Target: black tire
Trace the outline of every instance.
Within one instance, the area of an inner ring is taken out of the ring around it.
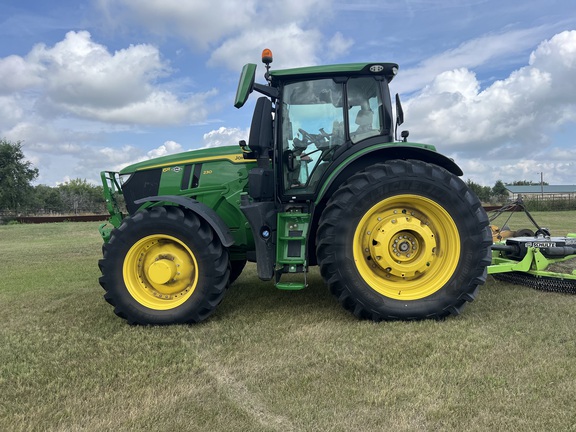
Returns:
[[[230,272],[229,283],[230,285],[237,280],[237,279],[241,274],[247,262],[247,260],[231,260],[230,263]]]
[[[412,320],[430,318],[436,319],[459,314],[466,303],[475,300],[479,286],[485,282],[487,274],[486,268],[491,262],[490,246],[492,242],[487,216],[475,194],[457,177],[441,167],[419,161],[396,160],[373,165],[344,182],[330,199],[321,217],[317,234],[317,256],[322,276],[342,305],[359,318],[375,320]]]
[[[118,229],[113,230],[110,240],[103,246],[103,259],[98,262],[102,275],[99,280],[106,293],[104,297],[114,308],[116,315],[127,320],[130,324],[155,325],[182,323],[197,323],[209,317],[221,301],[228,285],[229,275],[228,254],[217,236],[206,222],[193,213],[174,206],[154,208],[138,212],[124,220]]]
[[[520,229],[514,233],[514,237],[534,237],[535,235],[534,231],[533,231],[530,229]]]

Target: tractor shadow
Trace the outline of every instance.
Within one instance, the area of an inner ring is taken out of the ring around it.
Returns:
[[[281,290],[276,288],[273,281],[261,281],[257,276],[255,263],[248,263],[242,274],[229,288],[222,302],[218,307],[215,314],[220,319],[228,319],[233,316],[240,317],[244,315],[259,316],[274,314],[279,316],[286,315],[306,315],[318,317],[323,316],[327,319],[334,319],[334,315],[344,317],[352,316],[341,307],[337,300],[330,292],[328,287],[324,282],[317,267],[311,267],[309,272],[306,276],[308,286],[301,290]],[[304,282],[304,274],[289,275],[281,280]]]

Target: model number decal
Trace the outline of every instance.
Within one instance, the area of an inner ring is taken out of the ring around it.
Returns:
[[[211,170],[204,170],[203,173],[204,175],[209,174],[213,174],[213,171]]]

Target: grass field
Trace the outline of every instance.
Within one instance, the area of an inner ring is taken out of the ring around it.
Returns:
[[[494,431],[576,431],[576,296],[546,293],[489,279],[476,302],[469,305],[461,316],[443,321],[370,323],[358,320],[342,309],[324,285],[315,268],[311,273],[309,289],[297,292],[282,292],[259,280],[252,264],[232,287],[212,319],[196,326],[132,327],[114,315],[97,282],[101,244],[96,223],[61,223],[57,224],[0,226],[0,431],[387,431]],[[576,212],[533,215],[557,236],[576,229]]]

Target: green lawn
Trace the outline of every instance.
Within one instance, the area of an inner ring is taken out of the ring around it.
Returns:
[[[576,431],[576,296],[546,293],[489,279],[476,302],[469,305],[461,316],[443,321],[371,323],[354,319],[329,293],[315,268],[311,273],[309,289],[297,292],[278,291],[269,283],[259,282],[252,264],[232,287],[213,317],[199,326],[131,327],[113,313],[97,281],[101,244],[96,223],[61,223],[57,224],[0,226],[0,430],[5,431],[368,431],[493,431]],[[533,216],[557,236],[576,229],[576,211]]]

